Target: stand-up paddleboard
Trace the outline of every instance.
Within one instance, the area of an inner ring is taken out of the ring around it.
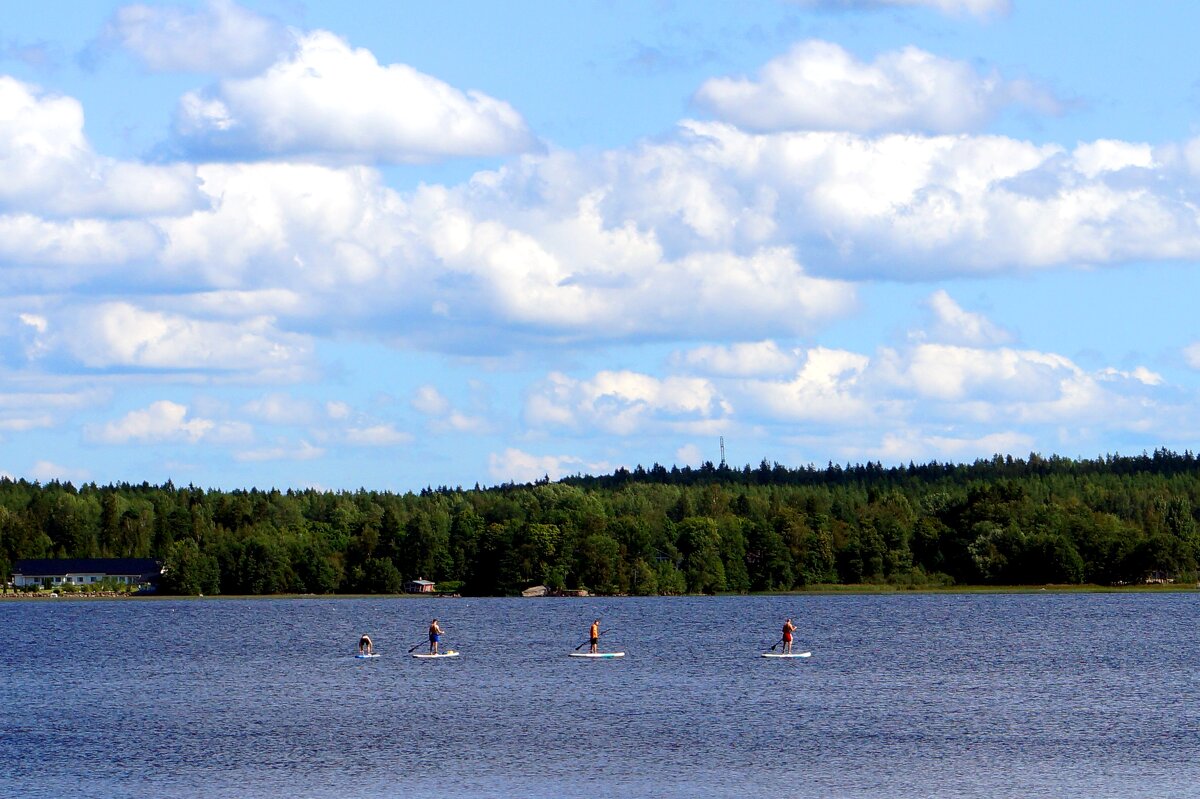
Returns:
[[[763,652],[760,657],[767,658],[779,658],[783,659],[802,658],[809,658],[812,654],[811,652],[793,653],[788,654],[768,652]]]
[[[569,654],[570,657],[582,658],[603,659],[620,658],[625,656],[624,652],[589,653],[588,653],[574,652]]]
[[[453,650],[448,650],[448,651],[436,654],[424,653],[414,653],[411,655],[413,658],[428,659],[451,658],[458,657],[460,652]]]
[[[355,655],[355,659],[365,659],[378,658],[379,656],[378,654],[370,653],[360,653]]]

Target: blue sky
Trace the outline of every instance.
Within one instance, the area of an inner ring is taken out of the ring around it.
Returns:
[[[718,459],[722,435],[731,464],[967,460],[999,453],[1080,456],[1197,447],[1200,341],[1191,299],[1200,295],[1200,68],[1191,56],[1200,10],[1194,3],[1036,3],[1019,0],[594,0],[497,3],[318,2],[48,3],[5,10],[0,33],[0,473],[39,480],[409,490]]]

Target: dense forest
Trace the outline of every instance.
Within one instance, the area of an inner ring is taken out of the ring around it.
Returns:
[[[766,463],[740,469],[708,463],[697,469],[654,467],[491,488],[429,488],[418,494],[305,490],[213,490],[167,485],[82,485],[0,480],[0,574],[6,581],[16,559],[54,557],[156,557],[167,565],[163,589],[175,593],[392,593],[407,579],[424,578],[469,595],[505,595],[535,584],[608,593],[659,594],[793,590],[821,584],[885,583],[899,585],[1134,584],[1153,578],[1195,579],[1200,547],[1196,511],[1200,498],[1200,463],[1194,455],[1160,450],[1148,455],[1086,459],[997,457],[968,464],[932,463],[889,468],[876,464],[798,468]]]

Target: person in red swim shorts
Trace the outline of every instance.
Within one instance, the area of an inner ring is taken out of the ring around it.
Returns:
[[[792,622],[791,618],[787,618],[782,629],[783,639],[783,654],[791,654],[793,639],[793,633],[797,628]]]

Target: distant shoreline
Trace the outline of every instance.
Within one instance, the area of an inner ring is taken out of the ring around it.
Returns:
[[[801,590],[740,593],[722,592],[715,594],[649,595],[653,598],[684,597],[697,598],[711,596],[721,597],[824,596],[1010,594],[1052,593],[1057,594],[1140,594],[1187,593],[1200,591],[1200,585],[1191,583],[1107,586],[1093,584],[1029,586],[996,586],[976,585],[954,586],[922,586],[918,587],[866,584],[840,585],[821,585]],[[73,593],[60,596],[0,593],[0,601],[43,601],[206,600],[334,599],[339,600],[370,599],[405,600],[430,599],[493,599],[497,598],[524,599],[519,596],[444,596],[413,594],[288,594],[175,595],[155,594],[132,595]],[[541,597],[523,598],[532,602],[551,600],[606,600],[649,597],[628,595],[593,595],[586,597]]]

